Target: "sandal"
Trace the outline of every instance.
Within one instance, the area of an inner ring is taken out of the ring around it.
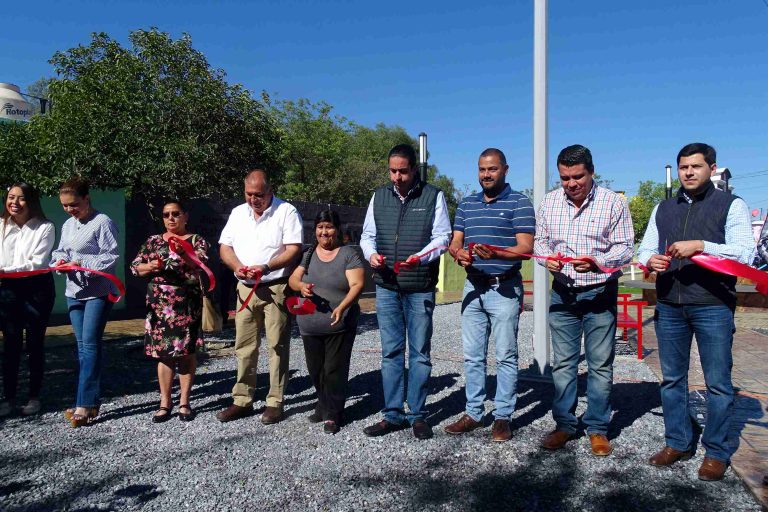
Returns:
[[[171,412],[174,407],[168,407],[160,406],[157,411],[152,417],[152,423],[162,423],[168,421],[171,417]],[[160,412],[165,412],[165,414],[157,414]]]
[[[183,421],[188,422],[193,420],[195,416],[193,409],[191,408],[189,404],[179,404],[179,411],[178,415],[180,420]],[[185,408],[191,412],[185,414],[180,411]]]
[[[69,412],[69,417],[68,419],[72,427],[72,428],[76,428],[88,425],[94,421],[98,415],[99,407],[93,408],[87,408],[86,411],[87,411],[85,415],[74,413],[75,409],[69,409],[65,411],[65,418]]]

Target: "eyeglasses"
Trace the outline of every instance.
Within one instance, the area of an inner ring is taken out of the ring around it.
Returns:
[[[162,213],[162,217],[166,219],[170,218],[171,216],[174,218],[178,218],[181,216],[182,212],[178,211],[167,211],[169,212],[164,212]]]

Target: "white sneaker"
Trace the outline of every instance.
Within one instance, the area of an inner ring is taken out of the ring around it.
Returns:
[[[30,399],[26,405],[21,409],[21,413],[25,416],[34,415],[40,412],[41,408],[41,402],[37,399]]]
[[[0,417],[6,417],[10,415],[13,411],[13,407],[8,401],[4,401],[0,403]]]

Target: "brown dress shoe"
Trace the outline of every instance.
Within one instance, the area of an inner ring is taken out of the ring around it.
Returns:
[[[509,420],[497,419],[493,422],[491,431],[492,433],[492,440],[495,442],[504,442],[509,441],[512,437],[512,433]]]
[[[460,419],[444,428],[445,432],[452,435],[460,435],[471,431],[481,427],[482,423],[475,420],[465,413]]]
[[[251,406],[243,407],[234,404],[221,411],[216,414],[216,418],[221,422],[227,422],[247,417],[253,414],[253,407]]]
[[[707,457],[705,457],[698,471],[698,476],[699,480],[708,481],[718,481],[722,479],[729,464]]]
[[[607,456],[614,450],[610,443],[606,436],[602,434],[589,434],[590,444],[591,442],[591,448],[593,455],[598,456]]]
[[[664,467],[669,466],[678,461],[684,461],[689,460],[692,456],[692,452],[688,451],[680,451],[667,446],[664,447],[664,448],[652,456],[649,460],[650,465]]]
[[[572,439],[573,435],[567,432],[556,430],[551,432],[541,440],[540,446],[548,450],[557,450],[563,448],[568,441]]]
[[[261,420],[262,424],[267,425],[275,424],[279,422],[283,419],[283,413],[281,407],[276,407],[266,406],[261,416]]]

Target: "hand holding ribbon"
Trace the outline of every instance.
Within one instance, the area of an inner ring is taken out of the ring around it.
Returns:
[[[260,268],[242,267],[238,270],[238,273],[243,275],[247,278],[254,280],[251,291],[243,302],[241,306],[237,311],[238,313],[244,310],[247,306],[255,292],[261,280],[263,273]]]
[[[191,266],[196,267],[203,271],[208,278],[209,282],[207,292],[211,291],[215,288],[216,282],[213,272],[200,260],[195,251],[193,246],[186,240],[172,235],[168,240],[171,251],[186,259]]]
[[[287,298],[286,298],[284,303],[290,313],[297,315],[307,315],[312,314],[316,311],[316,306],[312,300],[307,298],[303,299],[296,296],[292,296]]]

